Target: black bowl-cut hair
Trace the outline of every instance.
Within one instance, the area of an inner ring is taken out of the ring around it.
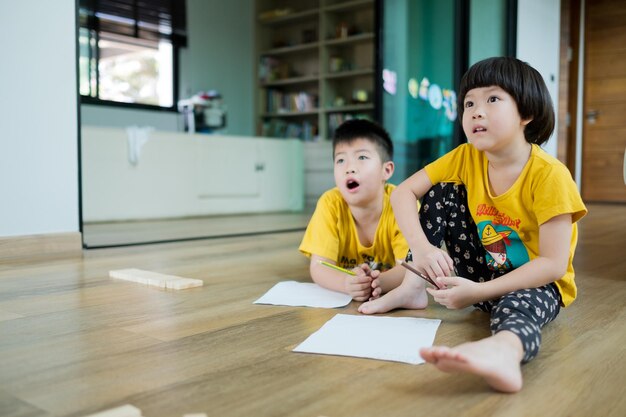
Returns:
[[[358,139],[365,139],[371,141],[377,146],[382,163],[393,160],[393,144],[387,131],[381,126],[375,122],[364,119],[350,119],[341,124],[335,131],[333,138],[333,158],[336,146],[340,143],[350,143]]]
[[[546,85],[540,73],[527,63],[512,57],[493,57],[478,62],[471,66],[462,78],[460,83],[458,101],[459,121],[463,118],[465,96],[470,89],[494,86],[500,87],[513,97],[517,105],[518,111],[523,120],[532,119],[525,128],[524,133],[527,142],[540,145],[546,142],[554,130],[555,118],[552,101]]]

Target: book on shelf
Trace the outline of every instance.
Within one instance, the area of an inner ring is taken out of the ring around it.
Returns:
[[[299,122],[287,122],[281,119],[271,119],[264,122],[262,126],[262,136],[268,137],[287,138],[297,138],[306,141],[318,140],[318,130],[317,125],[308,121]]]
[[[267,83],[288,78],[295,75],[292,70],[289,64],[270,56],[261,56],[258,71],[258,75],[260,83]]]
[[[267,94],[266,113],[304,112],[316,111],[318,100],[317,95],[305,92],[300,92],[286,93],[280,90],[274,89],[268,89]]]
[[[355,119],[364,119],[371,120],[371,116],[367,114],[363,113],[333,113],[328,115],[328,128],[329,138],[333,137],[336,129],[344,122],[348,120]]]

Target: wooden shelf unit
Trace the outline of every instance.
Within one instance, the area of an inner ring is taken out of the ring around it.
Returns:
[[[330,140],[337,124],[351,117],[363,117],[373,119],[376,113],[375,62],[377,37],[376,32],[376,0],[255,0],[256,11],[257,91],[255,103],[255,110],[258,136],[289,137],[296,136],[304,140]]]

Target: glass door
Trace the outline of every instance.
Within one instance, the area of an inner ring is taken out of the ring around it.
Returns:
[[[382,122],[394,141],[396,170],[390,182],[397,184],[430,162],[452,149],[454,125],[456,121],[455,64],[455,0],[398,0],[384,3],[382,30],[383,35],[382,60]]]
[[[479,60],[492,56],[515,55],[515,27],[517,4],[516,0],[395,0],[381,2],[379,14],[381,18],[379,30],[381,42],[378,67],[380,88],[382,92],[380,121],[389,132],[394,142],[396,170],[390,182],[397,184],[430,162],[441,156],[465,140],[457,115],[457,90],[461,77],[470,65]]]

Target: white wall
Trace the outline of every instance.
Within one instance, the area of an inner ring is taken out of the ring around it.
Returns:
[[[78,196],[77,118],[75,54],[75,0],[32,0],[25,2],[0,0],[0,110],[0,223],[0,236],[12,236],[67,232],[79,231]]]
[[[517,58],[527,62],[541,73],[545,81],[553,101],[555,116],[555,129],[549,141],[542,147],[555,158],[557,153],[557,133],[558,129],[556,117],[558,113],[558,100],[560,33],[560,0],[523,0],[518,2],[517,41]]]

